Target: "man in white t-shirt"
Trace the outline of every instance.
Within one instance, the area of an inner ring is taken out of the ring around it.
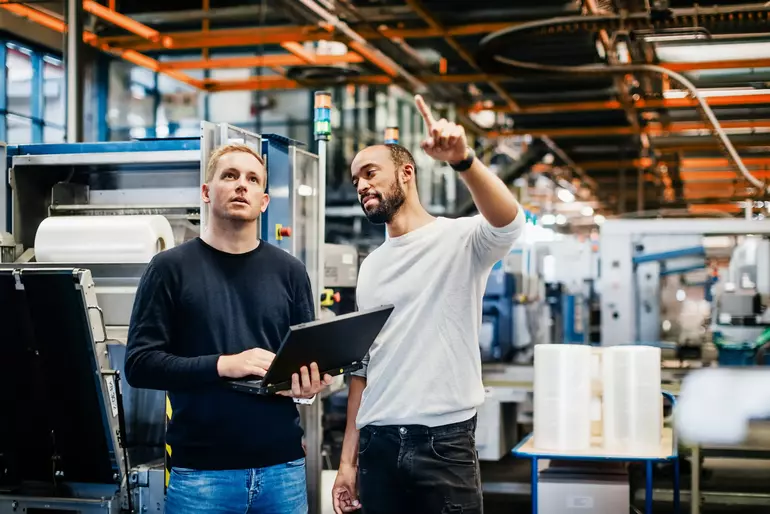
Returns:
[[[357,300],[360,310],[391,303],[396,308],[369,353],[365,367],[352,378],[349,391],[347,426],[337,478],[333,489],[334,507],[337,514],[363,509],[366,514],[404,514],[481,513],[483,509],[478,461],[475,445],[476,409],[484,400],[478,334],[480,327],[483,294],[491,267],[508,253],[524,228],[524,213],[508,187],[473,154],[462,127],[444,119],[436,121],[420,95],[414,98],[427,126],[428,136],[421,146],[424,152],[435,160],[447,162],[458,172],[469,189],[480,215],[457,219],[431,216],[420,203],[416,183],[416,167],[412,155],[400,145],[374,145],[359,152],[351,166],[352,180],[369,221],[387,226],[388,240],[368,256],[361,265],[357,287]]]

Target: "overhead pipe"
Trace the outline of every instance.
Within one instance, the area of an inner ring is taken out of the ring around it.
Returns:
[[[688,90],[697,101],[729,155],[744,178],[755,187],[766,193],[770,194],[770,188],[762,181],[753,176],[747,169],[742,160],[724,131],[709,105],[699,93],[696,87],[685,77],[664,67],[650,64],[636,64],[607,66],[603,65],[561,66],[542,65],[514,60],[497,55],[493,58],[499,62],[510,66],[537,71],[544,71],[556,73],[591,74],[624,74],[632,72],[652,72],[667,76],[675,80]]]
[[[427,90],[427,86],[406,70],[397,63],[373,46],[365,39],[352,29],[344,22],[316,3],[315,0],[297,0],[303,5],[315,13],[322,19],[331,25],[353,41],[351,46],[360,51],[375,64],[381,67],[386,73],[390,74],[393,72],[397,73],[403,77],[410,83],[417,93],[422,93]]]

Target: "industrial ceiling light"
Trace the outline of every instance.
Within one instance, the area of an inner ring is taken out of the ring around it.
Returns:
[[[574,202],[575,198],[574,194],[568,190],[560,187],[557,191],[557,196],[562,202],[569,203]]]
[[[699,89],[698,91],[701,96],[705,98],[712,97],[751,96],[758,95],[764,95],[768,94],[768,90],[749,87],[738,87],[736,88],[715,88]],[[680,90],[668,90],[663,93],[664,98],[669,99],[685,98],[691,95],[688,91]]]
[[[770,41],[753,41],[749,42],[737,42],[689,44],[661,45],[656,46],[655,51],[657,58],[661,61],[666,63],[689,62],[703,62],[760,59],[770,58]]]

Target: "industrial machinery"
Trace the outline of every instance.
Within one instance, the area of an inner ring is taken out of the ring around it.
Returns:
[[[690,331],[700,333],[700,342],[710,342],[708,331],[709,321],[714,313],[712,305],[728,309],[738,308],[727,290],[727,297],[714,287],[715,277],[729,282],[730,269],[715,273],[729,261],[734,273],[743,268],[748,246],[742,246],[747,235],[770,236],[770,223],[738,219],[655,219],[651,220],[608,220],[601,226],[600,245],[601,345],[609,345],[643,343],[660,344],[667,341],[678,347],[697,345],[696,338],[686,334],[677,337],[661,335],[672,331],[674,313],[693,327]],[[751,245],[753,263],[768,259],[755,251],[764,245]],[[690,303],[690,310],[676,309],[676,304],[683,305]],[[744,275],[748,278],[755,276],[756,272]],[[768,272],[753,265],[762,274]],[[664,310],[670,315],[663,318]]]
[[[258,135],[227,125],[202,122],[200,138],[100,143],[9,146],[4,159],[11,194],[0,194],[0,233],[7,231],[0,240],[4,258],[0,266],[0,322],[5,335],[0,342],[0,405],[4,414],[0,418],[0,513],[43,511],[97,513],[163,512],[167,459],[164,437],[167,411],[164,392],[131,389],[122,377],[126,333],[135,291],[147,262],[38,262],[34,250],[37,230],[47,218],[61,216],[106,216],[161,215],[172,225],[175,245],[198,235],[207,220],[207,209],[200,199],[200,189],[209,155],[216,147],[229,142],[246,143],[264,156],[268,172],[269,209],[261,217],[260,237],[298,257],[306,264],[316,298],[321,298],[323,265],[323,186],[318,156],[302,149],[299,142],[275,135]],[[306,434],[310,513],[320,513],[321,435],[320,402],[300,407]]]

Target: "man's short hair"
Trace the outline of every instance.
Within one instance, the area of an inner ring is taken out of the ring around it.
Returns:
[[[395,164],[396,168],[409,163],[416,171],[416,164],[412,155],[404,146],[397,144],[386,144],[385,146],[389,149],[392,162]]]
[[[235,152],[243,152],[253,155],[260,163],[264,168],[265,164],[263,159],[259,152],[247,145],[235,143],[231,143],[217,148],[211,155],[208,162],[206,172],[206,183],[212,180],[218,164],[221,157],[227,154]],[[265,167],[265,175],[268,175]]]

